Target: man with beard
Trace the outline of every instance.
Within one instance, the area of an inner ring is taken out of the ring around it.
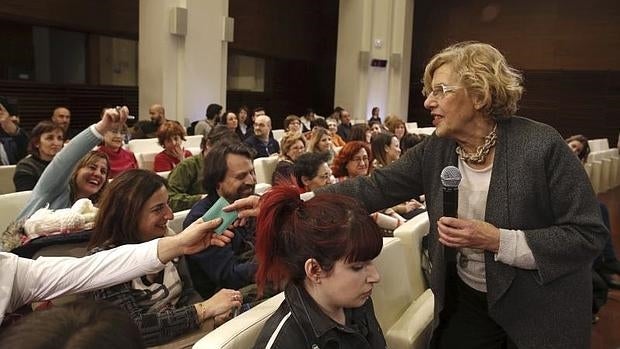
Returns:
[[[131,131],[131,139],[155,138],[158,129],[166,120],[164,107],[160,104],[154,104],[150,106],[149,111],[150,120],[141,120],[136,123],[133,127]]]
[[[243,227],[231,228],[235,235],[231,243],[221,248],[211,248],[201,253],[189,256],[188,261],[190,271],[196,290],[204,297],[210,297],[222,288],[238,289],[254,283],[254,277],[257,265],[254,261],[254,237],[255,229],[253,221]],[[194,205],[183,223],[184,228],[205,214],[221,196],[229,202],[253,195],[256,181],[253,163],[254,150],[242,143],[229,143],[225,142],[210,149],[204,160],[204,172],[203,181],[207,196]]]

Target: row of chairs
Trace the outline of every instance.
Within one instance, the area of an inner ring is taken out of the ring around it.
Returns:
[[[620,185],[620,154],[617,148],[609,148],[609,143],[607,138],[595,139],[588,141],[591,151],[588,157],[587,163],[585,165],[585,169],[592,184],[595,193],[603,193]]]

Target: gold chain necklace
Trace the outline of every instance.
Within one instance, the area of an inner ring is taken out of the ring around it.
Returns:
[[[456,152],[463,161],[475,164],[480,164],[484,163],[488,154],[492,148],[496,145],[497,137],[496,131],[497,125],[496,123],[492,130],[485,138],[484,143],[476,148],[476,152],[472,154],[468,153],[458,144],[456,148]]]

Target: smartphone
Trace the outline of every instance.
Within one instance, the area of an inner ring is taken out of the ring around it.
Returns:
[[[18,116],[18,107],[17,100],[14,98],[9,98],[4,96],[0,96],[0,104],[6,109],[10,116]]]
[[[223,233],[234,221],[237,217],[237,211],[225,212],[221,209],[224,207],[229,205],[228,201],[221,196],[206,213],[202,217],[203,221],[209,221],[218,218],[222,218],[222,222],[219,226],[215,228],[214,232],[219,235]]]

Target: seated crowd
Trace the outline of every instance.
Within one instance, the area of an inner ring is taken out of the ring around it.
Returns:
[[[165,344],[188,335],[204,334],[274,294],[284,291],[284,301],[267,321],[256,341],[255,348],[384,348],[388,346],[373,307],[372,288],[381,278],[372,261],[381,251],[383,242],[398,226],[428,209],[433,240],[425,241],[434,266],[428,280],[435,294],[432,347],[441,348],[457,347],[462,337],[468,344],[479,341],[471,327],[481,325],[497,347],[542,347],[546,338],[524,335],[533,329],[508,316],[522,297],[517,292],[547,291],[548,284],[570,273],[550,261],[558,252],[544,243],[543,231],[528,246],[523,229],[508,222],[503,230],[485,222],[442,216],[436,196],[424,203],[427,187],[440,187],[439,178],[428,179],[438,157],[449,153],[463,171],[466,188],[475,197],[473,186],[487,180],[483,200],[471,200],[459,208],[474,216],[504,212],[491,206],[493,178],[484,163],[498,133],[513,130],[499,120],[489,125],[485,154],[471,154],[466,149],[446,147],[443,137],[461,137],[442,116],[434,115],[438,131],[428,138],[408,133],[403,119],[390,114],[383,124],[379,108],[374,107],[368,122],[352,125],[350,112],[339,107],[326,119],[308,108],[302,117],[291,115],[284,118],[282,139],[275,139],[271,119],[262,108],[224,111],[218,103],[207,106],[205,117],[186,128],[165,116],[164,106],[155,103],[149,110],[150,120],[140,121],[128,129],[128,107],[104,108],[98,122],[76,134],[69,133],[70,111],[64,107],[55,109],[52,120],[39,122],[29,137],[13,121],[4,106],[0,106],[3,141],[0,154],[4,164],[16,164],[15,185],[21,190],[32,190],[29,201],[0,239],[0,345],[19,347],[77,347],[138,348]],[[585,202],[570,206],[583,215],[565,224],[591,230],[590,240],[568,236],[558,227],[553,236],[567,239],[585,261],[595,254],[593,314],[606,302],[607,287],[616,287],[620,266],[598,212]],[[16,255],[38,239],[61,239],[76,232],[86,233],[83,258],[64,257],[29,259]],[[433,111],[442,98],[457,98],[457,87],[430,83],[439,76],[453,77],[450,64],[443,62],[425,75],[425,106]],[[153,168],[139,168],[136,155],[124,147],[126,139],[155,138],[163,150],[155,155]],[[270,189],[260,196],[256,193],[255,159],[264,157],[275,160]],[[471,243],[459,234],[465,222],[480,223],[487,235],[497,234],[497,245]],[[50,310],[32,310],[29,303],[81,292],[80,299],[64,306],[52,304]],[[240,217],[217,233],[222,218],[207,220],[211,208],[223,202],[224,211],[236,210]],[[584,137],[571,137],[565,141],[583,162],[589,155]],[[570,166],[578,162],[561,140],[562,146],[550,153]],[[193,155],[184,145],[188,133],[202,136],[200,153]],[[513,127],[539,134],[543,130],[516,116]],[[173,231],[167,224],[183,211],[183,231]],[[589,288],[588,271],[581,266],[578,280]],[[492,293],[499,282],[512,303]],[[510,309],[498,316],[486,299]],[[489,111],[480,107],[471,118],[486,118]],[[516,207],[532,203],[530,195],[522,201],[512,199]],[[38,335],[37,328],[50,326],[50,332]],[[531,302],[546,302],[529,292]],[[244,212],[240,204],[251,203],[252,208]],[[548,227],[544,211],[538,219]],[[603,253],[597,244],[606,237]],[[472,124],[456,126],[471,131]],[[35,231],[45,226],[49,235]],[[473,323],[468,320],[472,312],[477,314]],[[37,337],[25,341],[31,331]],[[604,218],[606,207],[599,206]]]

